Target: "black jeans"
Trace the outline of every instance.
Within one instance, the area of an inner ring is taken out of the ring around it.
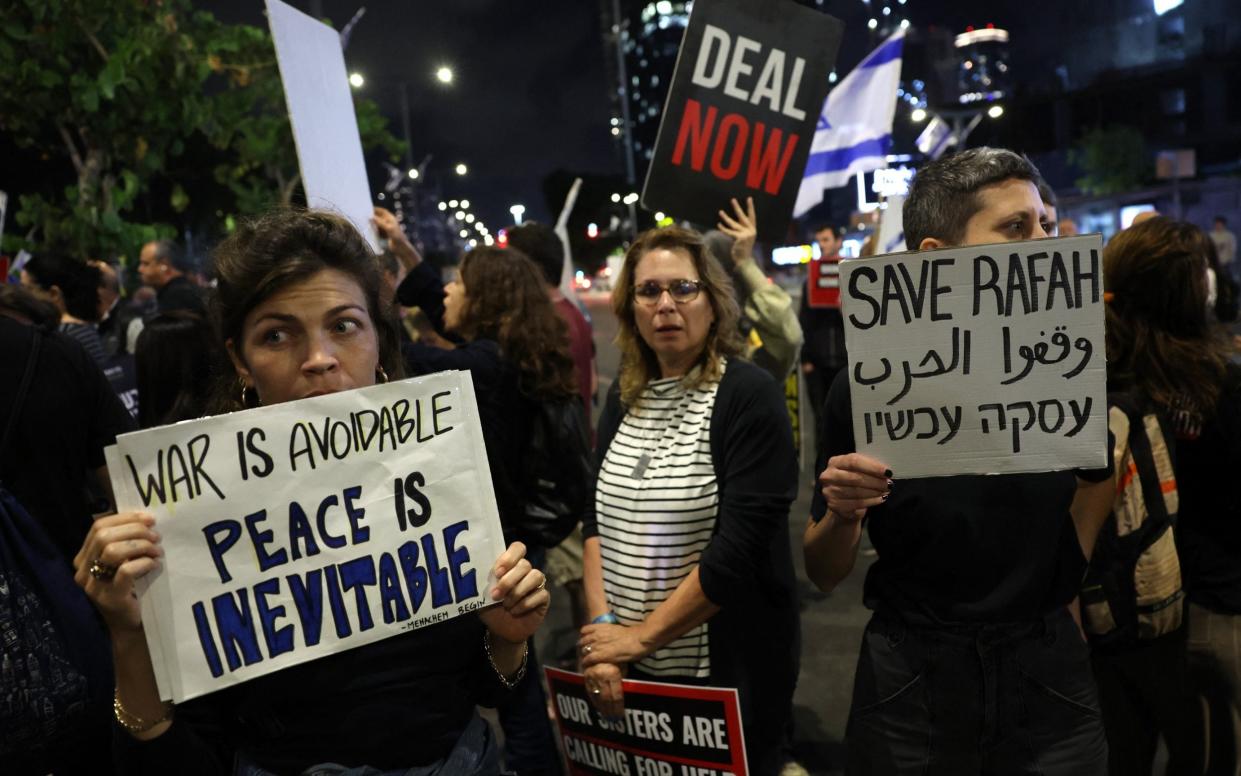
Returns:
[[[847,734],[848,773],[854,776],[924,775],[945,776],[1040,774],[1046,776],[1104,776],[1107,771],[1107,746],[1087,647],[1069,613],[1064,608],[1036,622],[953,628],[910,628],[897,616],[877,612],[867,626],[857,669]]]

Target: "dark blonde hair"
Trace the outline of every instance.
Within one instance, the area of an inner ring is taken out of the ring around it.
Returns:
[[[620,324],[616,341],[621,353],[620,381],[621,399],[624,404],[632,405],[649,382],[660,377],[660,367],[655,353],[638,332],[634,310],[634,279],[637,265],[649,252],[657,250],[682,251],[690,257],[715,316],[700,357],[694,366],[702,370],[691,369],[686,376],[689,388],[720,378],[719,356],[735,356],[744,351],[738,328],[740,314],[732,282],[723,267],[708,255],[702,236],[694,231],[674,226],[649,230],[639,236],[626,253],[612,296],[613,308]]]
[[[484,246],[470,250],[463,259],[458,271],[466,292],[465,305],[455,331],[467,339],[485,338],[497,341],[503,355],[519,369],[522,392],[533,398],[567,397],[576,395],[577,387],[573,360],[569,354],[567,326],[551,302],[542,270],[529,258],[518,250]]]
[[[1209,237],[1195,225],[1157,216],[1116,234],[1104,249],[1104,284],[1111,297],[1106,309],[1106,334],[1109,380],[1116,388],[1141,390],[1158,404],[1167,407],[1189,405],[1189,409],[1208,415],[1214,408],[1222,388],[1229,351],[1223,331],[1208,315],[1208,265]]]
[[[329,269],[341,271],[357,283],[366,299],[368,313],[377,334],[380,366],[393,381],[404,376],[399,334],[392,301],[383,298],[381,274],[376,256],[360,233],[344,218],[331,212],[290,208],[276,211],[242,223],[213,253],[217,282],[210,307],[220,353],[229,338],[238,344],[237,352],[245,360],[240,346],[245,318],[253,309],[279,291]],[[211,409],[215,412],[233,411],[241,406],[236,373],[231,367],[222,369]]]

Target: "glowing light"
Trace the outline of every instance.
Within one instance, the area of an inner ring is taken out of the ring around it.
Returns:
[[[355,72],[349,75],[349,82],[352,87],[356,88],[360,88],[364,85],[365,81],[364,77],[359,73]]]
[[[458,163],[454,168],[457,175],[461,176],[465,176],[467,174],[468,170],[467,166],[463,163]]]
[[[988,115],[992,118],[998,118],[1004,114],[1004,108],[1000,105],[993,105],[988,111]]]
[[[921,108],[917,108],[911,112],[911,120],[917,123],[921,122],[926,119],[927,115],[925,110]]]
[[[419,171],[415,168],[411,168],[408,172],[408,177],[415,180],[419,178]]]
[[[438,81],[444,84],[451,84],[454,79],[454,73],[452,69],[446,66],[441,66],[436,71],[435,76]]]

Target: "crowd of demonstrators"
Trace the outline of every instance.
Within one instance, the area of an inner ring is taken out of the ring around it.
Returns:
[[[824,453],[819,465],[821,489],[816,492],[804,540],[807,575],[824,590],[831,590],[853,569],[864,521],[878,556],[867,575],[864,601],[874,612],[863,637],[846,737],[850,773],[987,773],[1098,774],[1106,771],[1107,745],[1087,651],[1072,609],[1094,539],[1112,504],[1111,470],[904,479],[883,462],[856,452],[848,375],[841,373],[835,378],[823,414]],[[1005,150],[980,147],[926,164],[915,176],[902,211],[906,241],[916,250],[1047,237],[1049,225],[1039,190],[1040,174],[1025,158]]]
[[[813,410],[816,458],[821,455],[824,443],[821,432],[823,421],[821,411],[835,376],[847,363],[843,317],[838,307],[815,307],[810,305],[809,276],[800,301],[798,317],[804,338],[804,344],[801,351],[801,367],[806,387],[806,398]],[[839,262],[845,229],[837,225],[823,224],[812,233],[820,251],[820,262]]]
[[[15,429],[0,455],[0,480],[37,520],[105,622],[112,641],[116,709],[94,708],[57,751],[36,751],[19,768],[72,771],[110,745],[122,772],[285,773],[336,762],[424,774],[558,774],[560,763],[532,639],[548,609],[547,581],[569,588],[581,630],[575,654],[597,712],[613,719],[625,709],[622,679],[737,688],[751,772],[767,776],[784,764],[800,651],[800,623],[787,522],[799,474],[782,384],[799,362],[817,418],[816,487],[803,542],[807,576],[829,592],[853,570],[864,529],[878,554],[865,579],[864,602],[872,611],[857,661],[847,733],[849,773],[1150,774],[1159,738],[1167,748],[1170,774],[1233,772],[1241,757],[1231,720],[1241,707],[1241,515],[1222,484],[1241,467],[1241,374],[1223,324],[1237,319],[1235,241],[1221,217],[1211,232],[1155,214],[1118,233],[1103,251],[1111,439],[1106,469],[910,479],[856,450],[841,310],[793,305],[755,262],[755,203],[731,200],[712,233],[673,227],[644,232],[628,248],[612,296],[622,366],[610,391],[599,397],[593,336],[584,312],[558,291],[565,249],[553,229],[532,222],[510,230],[508,248],[478,247],[465,255],[451,283],[421,257],[390,212],[376,207],[373,222],[388,249],[376,256],[353,226],[331,213],[287,209],[244,223],[214,251],[218,284],[208,297],[174,242],[148,242],[137,266],[150,300],[124,295],[116,267],[40,250],[22,269],[22,286],[0,286],[0,356],[15,365],[37,352],[27,403],[14,412],[22,369],[0,376],[0,423]],[[173,707],[158,698],[134,586],[162,557],[154,519],[141,513],[112,514],[103,448],[135,425],[108,379],[119,358],[134,360],[141,428],[448,370],[470,371],[507,549],[496,562],[498,607],[282,671]],[[915,176],[903,212],[906,241],[915,251],[1074,234],[1075,225],[1057,217],[1055,195],[1025,156],[981,147],[929,162]],[[565,401],[585,414],[598,399],[603,404],[579,532],[551,541],[530,523],[530,446],[540,408]],[[842,231],[829,225],[814,234],[824,261],[839,261]],[[1135,427],[1151,441],[1156,490],[1135,460]],[[476,709],[497,706],[505,751]],[[1097,583],[1119,567],[1130,587]]]
[[[624,709],[622,678],[738,688],[748,757],[753,773],[774,773],[780,768],[781,744],[795,682],[799,625],[788,534],[788,510],[796,491],[796,463],[782,389],[762,370],[738,357],[744,348],[737,330],[739,312],[729,277],[709,256],[698,233],[673,227],[644,233],[628,250],[612,297],[623,363],[599,422],[597,487],[594,509],[585,519],[585,585],[592,623],[583,629],[580,644],[587,691],[602,713],[615,717]]]

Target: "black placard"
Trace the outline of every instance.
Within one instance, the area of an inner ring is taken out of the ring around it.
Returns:
[[[687,774],[710,776],[747,776],[748,769],[736,690],[624,680],[625,716],[609,722],[589,702],[582,675],[550,668],[545,668],[568,770],[571,776],[680,776]]]
[[[785,0],[699,0],[694,5],[680,51],[642,196],[643,206],[704,225],[714,225],[730,197],[754,196],[761,238],[780,242],[786,232],[829,84],[828,75],[834,64],[844,25],[835,18]]]

